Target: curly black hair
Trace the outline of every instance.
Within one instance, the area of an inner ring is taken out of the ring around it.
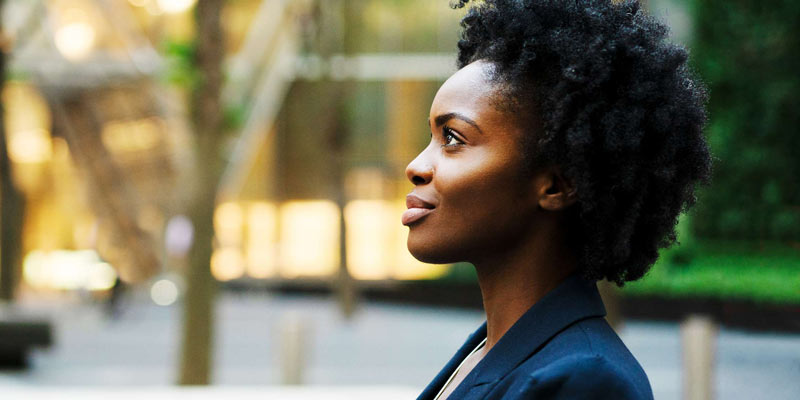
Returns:
[[[523,113],[536,113],[537,126],[530,138],[526,155],[532,167],[556,166],[577,191],[578,200],[570,211],[570,241],[583,277],[595,280],[606,279],[620,285],[641,278],[658,258],[658,250],[676,242],[675,226],[679,215],[695,203],[695,187],[710,180],[711,158],[704,136],[706,89],[687,67],[688,50],[667,40],[668,28],[644,12],[637,1],[613,2],[609,0],[485,0],[472,5],[461,22],[463,30],[458,46],[458,67],[480,60],[494,64],[493,78],[501,89],[503,102]],[[471,0],[461,0],[450,4],[455,8],[462,8]]]

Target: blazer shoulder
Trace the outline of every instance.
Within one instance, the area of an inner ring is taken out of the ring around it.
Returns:
[[[528,399],[595,399],[648,400],[652,399],[652,394],[649,388],[649,383],[637,382],[635,378],[604,356],[599,354],[578,354],[564,357],[541,368],[529,373],[515,398]]]

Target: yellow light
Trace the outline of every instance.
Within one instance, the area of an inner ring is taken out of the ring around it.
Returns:
[[[196,2],[196,0],[157,0],[157,4],[160,9],[164,12],[170,14],[176,14],[184,12],[190,9]]]
[[[25,257],[23,264],[23,277],[26,283],[36,288],[71,290],[79,289],[92,290],[107,290],[113,286],[117,277],[115,270],[107,263],[101,261],[97,253],[93,250],[60,250],[49,252],[34,250]]]
[[[287,278],[302,276],[324,277],[333,275],[339,264],[339,210],[335,203],[328,201],[296,201],[283,204],[280,210],[281,222],[281,241],[280,245],[281,275]]]
[[[137,7],[142,7],[146,5],[148,1],[149,0],[128,0],[131,5]]]
[[[162,127],[163,122],[160,118],[154,117],[139,120],[129,121],[113,121],[104,125],[101,137],[104,144],[111,152],[129,152],[144,151],[152,149],[156,147],[161,143]]]
[[[390,252],[392,237],[392,222],[395,222],[394,208],[389,202],[380,200],[361,200],[349,202],[345,208],[345,214],[347,226],[347,248],[348,270],[355,279],[387,279],[393,262]]]
[[[107,290],[113,287],[117,276],[116,273],[110,264],[101,262],[99,263],[94,263],[89,265],[85,287],[89,290]]]
[[[23,263],[23,280],[29,285],[36,288],[46,288],[49,283],[49,274],[46,254],[42,251],[38,250],[34,250],[25,256]]]
[[[9,156],[11,160],[17,163],[42,163],[50,160],[52,156],[52,143],[49,133],[42,129],[32,129],[34,130],[10,132],[9,139]]]
[[[215,235],[221,246],[240,246],[242,242],[242,235],[244,219],[244,213],[240,204],[232,202],[227,202],[219,205],[215,211],[214,218]]]
[[[5,127],[8,134],[10,156],[24,159],[48,157],[53,153],[49,131],[51,124],[50,111],[46,101],[35,86],[18,82],[8,82],[2,90],[2,102],[5,109]]]
[[[248,215],[248,236],[246,248],[247,260],[247,274],[251,277],[261,279],[270,277],[276,274],[277,266],[277,245],[276,241],[277,215],[277,207],[273,204],[262,202],[253,203],[249,208]]]
[[[95,45],[96,35],[94,27],[90,24],[88,16],[80,9],[73,8],[66,11],[64,18],[64,23],[56,29],[54,37],[55,44],[60,53],[67,59],[71,61],[79,61],[85,59],[91,52]]]
[[[244,259],[240,249],[231,247],[228,247],[215,250],[212,255],[211,262],[211,267],[212,275],[217,279],[221,281],[226,281],[242,277],[245,271]]]

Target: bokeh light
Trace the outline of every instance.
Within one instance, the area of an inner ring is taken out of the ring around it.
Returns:
[[[10,136],[9,144],[9,156],[12,161],[19,163],[41,163],[49,160],[52,155],[52,144],[49,132],[42,129],[33,129],[33,130],[13,132]]]
[[[50,251],[34,250],[25,257],[23,264],[23,277],[26,283],[35,288],[44,289],[74,290],[81,289],[93,291],[110,289],[115,283],[117,275],[114,269],[107,263],[102,261],[94,250],[79,250],[75,251],[65,250]]]
[[[95,30],[85,12],[76,8],[68,9],[64,16],[64,21],[56,30],[54,37],[55,44],[60,53],[67,59],[71,61],[80,61],[87,58],[95,46],[96,34]]]
[[[280,247],[281,267],[281,276],[288,278],[306,276],[324,277],[333,275],[339,265],[339,209],[333,201],[316,200],[314,201],[294,201],[283,204],[280,211],[281,224],[281,243]]]
[[[188,11],[191,7],[195,5],[196,0],[156,0],[158,7],[166,13],[171,14],[176,14]]]
[[[249,277],[260,279],[272,277],[277,273],[277,224],[278,212],[277,208],[274,204],[265,202],[256,202],[251,204],[248,210],[248,231],[246,248],[247,268],[247,273]]]
[[[214,277],[221,281],[226,281],[240,278],[244,275],[245,269],[245,263],[243,255],[240,249],[235,247],[226,247],[214,251],[211,260],[211,270]]]
[[[165,244],[167,253],[172,256],[181,257],[187,254],[193,242],[194,233],[194,229],[190,219],[183,215],[176,215],[168,220],[165,230]]]
[[[173,281],[166,279],[160,279],[151,286],[150,293],[151,298],[155,304],[162,306],[168,306],[174,304],[178,298],[179,292],[177,285]]]

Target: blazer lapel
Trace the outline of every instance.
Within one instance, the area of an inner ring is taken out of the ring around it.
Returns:
[[[457,399],[480,398],[475,392],[485,393],[491,385],[478,388],[479,386],[498,381],[540,349],[549,339],[574,322],[590,317],[605,316],[606,312],[594,281],[587,281],[573,274],[531,307],[509,330],[470,373],[449,398]],[[484,323],[482,337],[472,336],[474,344],[463,347],[450,363],[457,359],[456,366],[477,343],[486,335]],[[455,366],[448,369],[451,373]],[[449,377],[449,373],[441,383]]]
[[[419,396],[416,400],[432,400],[441,389],[452,373],[467,356],[486,336],[486,323],[484,322],[475,332],[470,335],[466,341],[445,366]]]

